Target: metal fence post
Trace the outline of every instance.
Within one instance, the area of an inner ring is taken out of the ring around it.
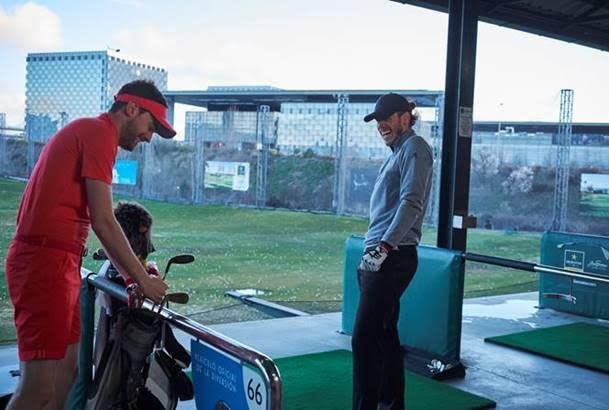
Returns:
[[[345,156],[348,130],[347,132],[349,94],[339,94],[337,97],[337,131],[335,147],[336,147],[335,170],[334,197],[333,204],[337,215],[344,214],[345,208],[346,175],[346,160]]]
[[[256,207],[262,207],[266,206],[267,177],[268,159],[268,140],[269,124],[271,116],[270,113],[270,106],[266,105],[260,105],[258,111],[256,137],[256,148],[258,152],[257,161],[257,173],[256,196]]]
[[[435,122],[432,133],[432,144],[434,164],[433,163],[432,185],[432,189],[426,222],[436,227],[438,223],[440,179],[441,163],[442,136],[444,105],[444,99],[443,95],[437,97],[435,111]]]
[[[193,180],[193,202],[197,204],[203,204],[205,199],[204,194],[205,166],[205,161],[204,140],[201,125],[195,127],[196,129],[194,134],[194,145],[193,170],[194,177]]]
[[[6,137],[2,135],[0,135],[0,175],[8,175],[7,169],[6,158]]]
[[[142,179],[141,184],[142,188],[141,193],[141,197],[144,199],[153,199],[152,194],[152,188],[151,186],[153,182],[147,176],[147,168],[149,165],[150,150],[153,150],[152,143],[148,144],[145,144],[142,151],[142,165],[141,163],[142,171]]]

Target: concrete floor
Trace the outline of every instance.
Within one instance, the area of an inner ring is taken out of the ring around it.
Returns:
[[[462,348],[461,353],[462,361],[468,367],[465,379],[449,382],[454,386],[496,400],[498,409],[609,409],[609,375],[571,365],[501,346],[484,342],[483,338],[488,337],[577,322],[585,322],[609,326],[607,321],[588,319],[547,309],[537,309],[538,293],[533,293],[521,294],[465,300],[463,312]]]
[[[463,364],[467,367],[467,377],[446,382],[451,385],[496,401],[498,409],[609,409],[609,375],[581,368],[512,349],[484,342],[485,337],[500,335],[580,321],[608,326],[609,322],[584,318],[547,309],[537,309],[538,293],[526,293],[464,300],[463,313],[462,345],[461,354]],[[350,337],[339,333],[341,325],[341,313],[331,313],[320,315],[218,325],[211,327],[219,332],[264,353],[273,358],[278,358],[339,349],[350,349]],[[179,408],[187,409],[195,406],[190,405]]]
[[[547,309],[536,309],[538,293],[520,294],[470,299],[464,302],[461,358],[468,370],[465,379],[452,380],[447,383],[459,388],[497,401],[497,409],[609,409],[609,375],[566,364],[512,349],[484,342],[484,337],[501,335],[521,331],[570,323],[579,321],[609,326],[609,322],[584,318]],[[350,349],[350,337],[339,333],[341,320],[340,312],[320,315],[235,323],[211,326],[214,330],[264,353],[273,358],[278,358],[339,349]],[[16,381],[8,375],[8,370],[17,368],[17,352],[14,346],[0,348],[0,391],[9,391]],[[194,401],[180,404],[179,409],[195,409]],[[177,335],[186,345],[190,345],[187,334]]]

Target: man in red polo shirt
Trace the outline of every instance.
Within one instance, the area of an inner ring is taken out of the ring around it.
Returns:
[[[113,168],[118,147],[131,151],[141,142],[149,142],[155,132],[166,138],[172,138],[176,133],[166,119],[167,103],[153,82],[139,80],[124,85],[119,91],[109,112],[94,118],[77,119],[58,131],[45,146],[26,186],[17,217],[16,234],[9,248],[6,260],[6,276],[9,293],[15,309],[15,318],[22,377],[7,409],[62,409],[77,372],[77,362],[80,333],[79,306],[80,264],[90,225],[114,264],[122,274],[134,279],[146,296],[159,303],[167,291],[167,284],[157,277],[149,276],[131,248],[113,213],[111,184]]]

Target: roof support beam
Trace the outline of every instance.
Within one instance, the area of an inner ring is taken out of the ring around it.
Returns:
[[[486,8],[483,11],[484,14],[489,14],[493,12],[500,7],[506,5],[510,5],[515,3],[519,3],[523,0],[498,0],[500,1],[496,1],[492,4],[488,4]]]
[[[579,19],[578,17],[577,21],[573,21],[569,23],[569,25],[574,24],[578,24],[589,23],[593,22],[609,20],[609,14],[604,14],[602,15],[598,15],[590,17]]]
[[[467,218],[468,214],[471,149],[471,136],[473,125],[473,107],[478,17],[478,0],[450,0],[449,11],[445,100],[442,151],[442,158],[437,246],[450,249],[465,251],[467,239]],[[462,224],[453,224],[461,218]]]
[[[551,38],[601,50],[609,51],[609,28],[607,15],[609,11],[609,2],[605,0],[489,0],[479,0],[479,10],[478,17],[480,21]],[[422,7],[443,12],[448,10],[449,0],[391,0],[393,1]]]
[[[577,24],[599,21],[598,18],[599,16],[595,16],[589,17],[594,13],[608,5],[609,1],[598,2],[597,5],[592,7],[588,10],[576,16],[568,21],[562,28],[564,29]],[[609,18],[606,14],[604,16],[600,16],[601,17],[600,21]]]

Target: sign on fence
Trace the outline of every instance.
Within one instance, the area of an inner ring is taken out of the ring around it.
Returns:
[[[250,166],[249,162],[215,161],[207,161],[205,167],[205,188],[226,188],[238,191],[247,191],[249,188]]]
[[[137,170],[138,164],[136,160],[117,160],[113,169],[112,182],[114,184],[132,185],[136,185],[137,181]]]
[[[192,340],[191,344],[192,362],[192,372],[196,403],[197,409],[210,410],[267,410],[269,401],[268,389],[263,378],[257,369],[219,350],[204,342]]]

